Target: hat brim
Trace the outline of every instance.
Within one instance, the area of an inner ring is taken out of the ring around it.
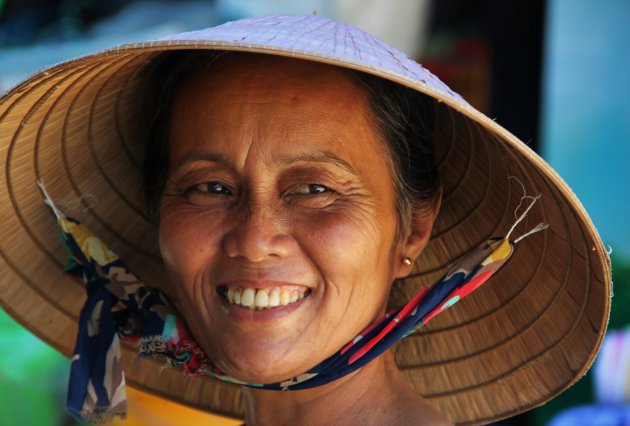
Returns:
[[[611,279],[609,259],[593,224],[573,192],[543,160],[509,132],[468,105],[441,82],[401,54],[362,35],[356,46],[332,46],[332,40],[350,27],[308,16],[303,26],[286,22],[297,17],[274,17],[283,21],[273,29],[266,17],[235,29],[239,23],[175,37],[162,41],[133,44],[70,61],[41,72],[7,93],[0,102],[0,154],[2,161],[0,191],[0,305],[34,333],[69,357],[72,353],[78,316],[86,295],[83,286],[62,276],[65,254],[59,243],[53,218],[42,201],[36,182],[42,180],[56,204],[85,224],[118,253],[148,285],[168,290],[154,229],[146,213],[140,168],[148,124],[143,111],[146,78],[157,57],[170,50],[227,50],[286,56],[362,71],[408,86],[435,99],[437,123],[435,137],[439,167],[444,189],[443,202],[429,245],[414,267],[412,277],[395,285],[389,304],[400,306],[422,287],[432,284],[456,261],[485,238],[504,235],[512,225],[523,193],[543,196],[514,233],[521,234],[543,221],[550,227],[517,244],[513,258],[485,286],[431,322],[423,331],[404,339],[394,349],[396,362],[418,392],[458,424],[489,423],[544,403],[579,379],[592,363],[604,335],[610,307]],[[123,353],[128,383],[170,399],[227,416],[241,416],[244,410],[239,387],[208,378],[183,376],[180,371],[161,370],[158,361],[147,359],[135,363],[135,348],[124,344]],[[288,35],[303,42],[287,46]]]

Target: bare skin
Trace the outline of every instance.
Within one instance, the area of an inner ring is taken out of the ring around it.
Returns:
[[[243,387],[246,409],[246,426],[273,425],[301,425],[306,426],[331,425],[420,425],[443,426],[452,424],[445,416],[438,412],[417,394],[408,384],[396,366],[389,351],[355,373],[323,386],[301,391],[285,392],[280,396],[275,392]]]
[[[329,357],[384,313],[392,281],[412,270],[401,259],[418,257],[427,244],[435,214],[416,217],[400,239],[394,189],[383,143],[374,123],[365,94],[345,73],[333,67],[295,60],[251,55],[226,56],[188,80],[176,95],[170,131],[170,169],[161,205],[160,240],[161,251],[183,313],[198,343],[221,370],[240,380],[257,383],[271,383],[299,375]],[[397,369],[388,353],[356,372],[332,383],[304,391],[284,392],[244,389],[247,425],[320,424],[449,424],[411,389]],[[272,306],[271,300],[291,293],[297,297]]]

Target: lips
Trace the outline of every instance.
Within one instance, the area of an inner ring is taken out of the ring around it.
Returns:
[[[248,308],[254,310],[259,310],[270,309],[290,305],[297,302],[310,295],[311,291],[309,288],[301,286],[275,286],[260,288],[229,286],[218,286],[218,292],[228,303]]]

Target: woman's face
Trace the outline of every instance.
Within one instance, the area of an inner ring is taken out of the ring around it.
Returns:
[[[161,205],[160,240],[161,251],[183,313],[198,343],[221,370],[243,381],[270,383],[302,373],[338,350],[384,312],[391,282],[400,271],[401,246],[397,241],[397,218],[394,187],[383,148],[365,95],[345,73],[333,67],[295,60],[251,55],[229,55],[214,62],[210,71],[199,72],[185,83],[175,98],[170,133],[170,170]]]

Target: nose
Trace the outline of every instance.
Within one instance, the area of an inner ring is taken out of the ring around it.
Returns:
[[[232,258],[240,257],[253,262],[259,262],[270,259],[287,257],[293,249],[295,242],[291,236],[285,232],[281,216],[270,206],[266,207],[258,205],[244,210],[234,218],[234,226],[225,234],[223,242],[225,253]]]

